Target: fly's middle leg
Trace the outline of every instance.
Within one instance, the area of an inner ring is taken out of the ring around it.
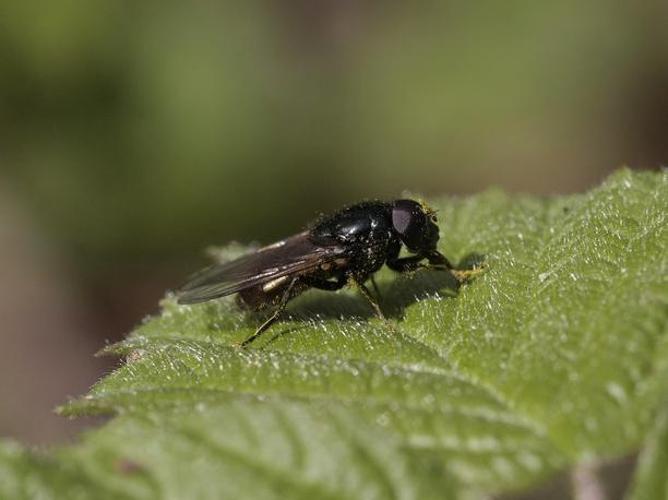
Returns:
[[[365,297],[372,307],[375,313],[378,318],[384,320],[386,319],[378,303],[374,298],[367,287],[358,279],[351,275],[350,280],[357,288],[364,297]]]

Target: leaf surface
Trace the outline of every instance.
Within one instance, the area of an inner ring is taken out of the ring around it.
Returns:
[[[557,471],[630,453],[642,446],[665,398],[668,379],[668,173],[633,173],[623,169],[590,193],[549,199],[515,196],[492,190],[466,199],[445,198],[433,201],[442,222],[441,251],[463,267],[484,261],[488,270],[461,288],[446,272],[423,271],[406,278],[384,270],[379,277],[383,305],[391,322],[376,321],[364,301],[349,290],[337,294],[309,291],[290,305],[291,318],[276,325],[247,351],[232,346],[252,333],[259,320],[239,311],[231,298],[195,306],[178,306],[169,294],[163,301],[161,315],[147,320],[123,342],[107,349],[127,356],[129,360],[94,386],[88,395],[63,407],[64,414],[118,413],[111,423],[86,435],[81,444],[42,455],[8,446],[0,455],[0,474],[14,479],[0,482],[0,492],[33,484],[56,497],[79,480],[82,498],[95,488],[112,496],[121,492],[131,498],[219,497],[223,492],[231,498],[459,498],[518,490],[539,484]]]

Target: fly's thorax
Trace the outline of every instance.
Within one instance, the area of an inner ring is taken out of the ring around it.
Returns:
[[[349,243],[354,244],[363,240],[379,229],[388,231],[391,227],[390,211],[391,205],[384,202],[366,202],[347,207],[321,220],[311,228],[310,235],[315,242],[325,244],[331,244],[335,242],[343,244]]]
[[[378,227],[363,236],[357,239],[350,246],[348,250],[349,262],[349,272],[362,280],[362,281],[380,269],[385,263],[392,252],[392,250],[398,243],[395,235],[385,227],[382,228]]]

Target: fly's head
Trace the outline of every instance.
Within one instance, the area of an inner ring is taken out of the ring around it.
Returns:
[[[407,199],[401,199],[394,202],[392,208],[392,223],[393,229],[401,241],[411,252],[427,256],[438,254],[436,249],[439,238],[439,229],[437,225],[437,218],[434,210],[425,205],[413,200]]]

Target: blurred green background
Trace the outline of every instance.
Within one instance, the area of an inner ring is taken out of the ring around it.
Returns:
[[[156,307],[159,296],[204,262],[202,248],[232,240],[268,242],[298,230],[317,213],[364,198],[396,196],[406,189],[427,195],[474,192],[495,184],[510,190],[547,194],[585,190],[617,167],[657,168],[668,160],[668,6],[665,1],[466,2],[278,1],[127,2],[102,0],[5,0],[0,6],[0,338],[0,434],[40,443],[64,439],[73,427],[48,411],[67,396],[83,392],[110,363],[91,356],[108,339],[115,340]]]

